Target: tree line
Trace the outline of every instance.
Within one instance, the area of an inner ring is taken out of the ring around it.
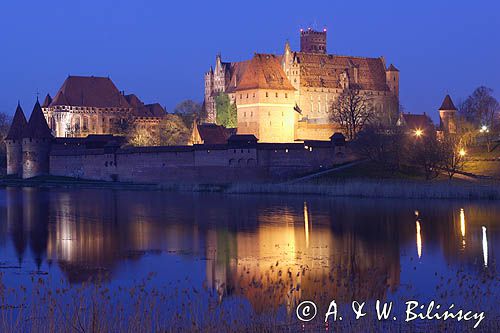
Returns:
[[[466,148],[471,145],[479,145],[484,144],[489,152],[498,144],[500,137],[500,111],[499,104],[493,95],[493,90],[482,86],[475,89],[473,93],[460,103],[456,121],[456,133],[438,136],[434,128],[423,133],[408,133],[403,126],[398,126],[396,117],[390,117],[387,113],[377,114],[372,105],[370,97],[355,88],[346,88],[332,104],[329,111],[330,119],[339,125],[341,129],[359,153],[363,156],[384,168],[395,171],[401,170],[402,166],[407,165],[419,166],[424,172],[426,179],[436,178],[441,173],[446,173],[450,179],[459,171],[463,169],[467,156]]]

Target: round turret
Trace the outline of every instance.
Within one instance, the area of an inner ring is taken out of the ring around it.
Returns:
[[[37,100],[23,135],[22,149],[23,153],[23,179],[49,174],[49,154],[51,145],[53,138],[51,131],[48,126],[40,105],[38,100]]]

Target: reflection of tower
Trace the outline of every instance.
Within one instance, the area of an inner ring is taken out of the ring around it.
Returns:
[[[20,266],[24,257],[27,245],[27,238],[24,230],[23,223],[22,189],[18,188],[6,188],[6,195],[7,217],[8,230],[11,236],[13,244],[18,260]]]
[[[41,264],[46,254],[48,239],[48,221],[49,217],[48,200],[48,192],[45,190],[34,188],[23,188],[23,202],[24,212],[23,216],[24,224],[27,228],[29,235],[29,243],[37,268],[40,269]]]

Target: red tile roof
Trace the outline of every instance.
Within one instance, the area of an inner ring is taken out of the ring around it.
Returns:
[[[236,129],[229,128],[229,129],[219,125],[213,124],[200,124],[196,126],[201,139],[204,144],[226,144],[229,137],[236,133]]]
[[[448,95],[446,95],[439,110],[457,110],[450,96]]]
[[[130,106],[126,99],[109,78],[103,77],[98,77],[68,76],[58,92],[55,96],[50,106],[65,105],[70,106],[103,107],[112,107],[129,108]]]
[[[386,83],[386,73],[384,64],[382,58],[370,58],[343,56],[325,54],[294,52],[294,58],[300,63],[301,73],[301,86],[310,87],[341,88],[340,79],[340,75],[347,70],[348,75],[350,79],[350,83],[354,85],[355,69],[357,67],[358,75],[358,80],[357,84],[360,89],[367,90],[390,91]]]
[[[241,76],[241,80],[237,84],[235,91],[254,89],[288,90],[295,90],[293,86],[292,86],[283,70],[279,59],[277,56],[269,54],[255,54]]]
[[[38,100],[37,100],[35,104],[28,123],[23,132],[23,138],[53,138],[50,128],[49,128]]]
[[[18,140],[23,138],[23,132],[27,125],[27,121],[23,111],[19,103],[18,103],[13,119],[13,120],[7,135],[4,140]]]

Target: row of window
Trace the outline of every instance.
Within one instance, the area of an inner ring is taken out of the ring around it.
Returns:
[[[243,94],[240,94],[239,98],[240,100],[243,99]],[[284,93],[284,97],[287,98],[288,98],[288,93]],[[269,93],[267,91],[265,94],[266,97],[269,97]],[[279,95],[276,91],[275,96],[277,99],[279,96]],[[247,92],[246,96],[247,100],[249,98],[249,94]],[[257,97],[256,96],[255,91],[253,94],[253,98]]]

